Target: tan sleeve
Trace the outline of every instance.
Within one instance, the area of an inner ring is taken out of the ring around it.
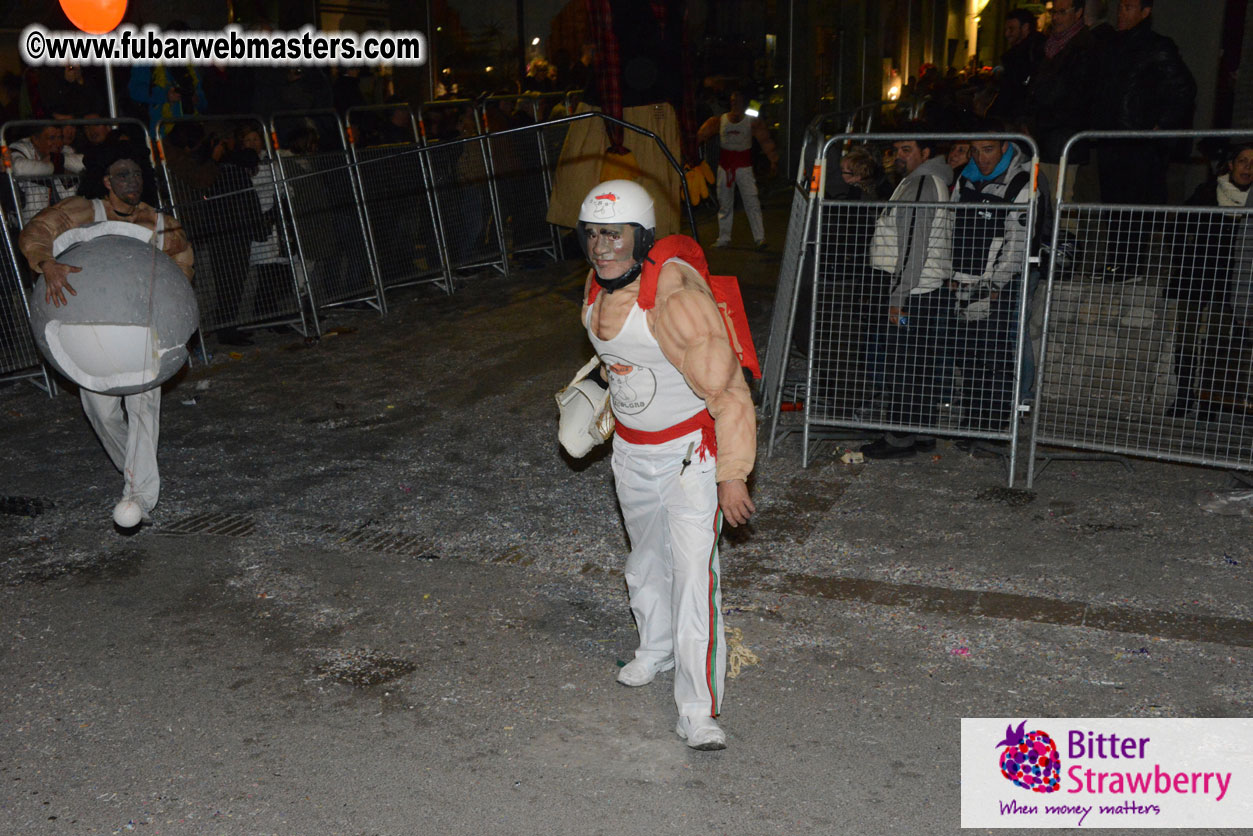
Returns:
[[[75,196],[62,201],[41,211],[30,220],[19,237],[19,247],[33,270],[37,273],[43,273],[38,266],[45,260],[53,258],[52,247],[54,241],[62,233],[70,229],[92,222],[95,216],[91,202],[85,198]]]
[[[189,282],[193,282],[194,270],[194,259],[193,252],[181,223],[176,219],[167,215],[164,219],[163,251],[171,257],[186,276]]]
[[[698,131],[697,138],[698,143],[703,143],[707,141],[719,132],[721,117],[709,117],[701,126]]]
[[[718,448],[716,482],[747,479],[755,463],[756,439],[755,415],[749,391],[736,356],[730,345],[723,322],[711,293],[701,280],[686,277],[676,265],[665,265],[659,279],[654,334],[665,356],[678,368],[693,391],[703,399],[715,422],[715,431]]]

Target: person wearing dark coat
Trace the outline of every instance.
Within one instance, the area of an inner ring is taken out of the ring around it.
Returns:
[[[1099,57],[1097,76],[1103,83],[1093,86],[1093,128],[1106,130],[1137,131],[1180,129],[1190,125],[1197,89],[1194,77],[1185,64],[1173,39],[1152,31],[1151,18],[1153,0],[1122,0],[1118,10],[1118,33]],[[1108,140],[1099,147],[1099,171],[1102,203],[1110,204],[1164,205],[1167,201],[1167,174],[1172,142],[1138,140]],[[1138,213],[1120,212],[1111,222],[1106,278],[1113,281],[1136,281],[1142,264],[1147,263],[1146,245],[1141,239],[1148,228]]]
[[[1176,302],[1174,334],[1173,369],[1177,382],[1176,396],[1165,412],[1169,418],[1182,418],[1198,406],[1211,410],[1219,398],[1215,393],[1229,382],[1223,379],[1242,343],[1250,323],[1251,284],[1253,280],[1253,216],[1239,211],[1253,206],[1253,143],[1233,148],[1228,172],[1198,187],[1187,202],[1187,206],[1224,208],[1226,212],[1180,213],[1177,223],[1173,264],[1170,280],[1165,286],[1165,297]],[[1213,346],[1215,339],[1222,340],[1221,329],[1213,327],[1212,321],[1220,310],[1231,313],[1237,325],[1231,346]],[[1217,349],[1220,367],[1205,368],[1198,355],[1203,354],[1203,341]]]
[[[1031,79],[1028,88],[1029,129],[1039,148],[1041,169],[1055,189],[1059,181],[1060,158],[1066,143],[1073,135],[1089,127],[1090,94],[1096,46],[1095,37],[1084,23],[1084,3],[1080,0],[1054,0],[1052,29],[1045,43],[1045,58]],[[1068,203],[1074,190],[1075,174],[1074,167],[1088,162],[1087,144],[1079,144],[1071,150],[1066,187]]]
[[[998,94],[987,114],[1013,124],[1020,122],[1027,115],[1028,85],[1045,57],[1044,51],[1045,39],[1037,30],[1036,17],[1026,10],[1017,8],[1006,15],[1005,34],[1009,47],[1002,57]]]

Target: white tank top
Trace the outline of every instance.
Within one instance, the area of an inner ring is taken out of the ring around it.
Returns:
[[[724,113],[721,119],[719,144],[721,149],[732,151],[740,151],[749,150],[752,146],[751,122],[753,118],[746,115],[737,123],[731,121],[728,113]]]
[[[589,306],[585,321],[592,344],[607,369],[612,408],[616,420],[628,428],[646,432],[657,432],[681,423],[705,409],[705,402],[693,392],[679,371],[665,356],[647,324],[647,312],[634,303],[619,334],[609,340],[601,340],[593,332],[591,325],[592,306]],[[682,259],[669,259],[687,266]]]
[[[164,245],[164,215],[160,212],[156,212],[156,217],[154,235],[155,244],[158,249],[163,249]],[[100,199],[92,199],[94,219],[96,223],[107,221],[107,216],[104,201]]]

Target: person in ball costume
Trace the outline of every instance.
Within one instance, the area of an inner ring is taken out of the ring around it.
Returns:
[[[577,233],[592,268],[587,279],[581,318],[606,372],[616,429],[612,459],[617,494],[631,544],[624,572],[641,643],[633,659],[620,670],[617,681],[629,686],[648,685],[660,671],[675,669],[674,696],[680,717],[676,731],[693,749],[724,749],[727,738],[717,722],[725,677],[726,649],[721,618],[721,583],[717,543],[722,520],[736,526],[746,522],[754,510],[745,481],[755,461],[755,417],[749,391],[708,282],[708,267],[697,242],[675,234],[654,242],[656,223],[651,195],[634,181],[618,180],[598,184],[582,202]]]
[[[19,247],[34,271],[42,275],[46,284],[45,301],[58,308],[73,306],[76,293],[70,278],[82,268],[59,262],[53,255],[55,239],[66,231],[104,221],[131,223],[152,231],[159,245],[191,282],[194,262],[191,247],[179,222],[155,210],[155,181],[146,147],[127,141],[101,146],[88,155],[78,194],[43,210],[28,222],[19,239]],[[113,519],[121,528],[131,528],[145,521],[158,500],[160,484],[156,455],[159,426],[161,391],[159,385],[135,394],[116,396],[80,389],[80,398],[87,417],[114,464],[125,476],[123,496],[114,508]]]

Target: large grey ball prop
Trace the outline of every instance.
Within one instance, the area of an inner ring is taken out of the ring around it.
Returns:
[[[58,238],[53,251],[58,262],[83,268],[67,278],[77,295],[66,294],[68,305],[57,307],[46,301],[46,284],[42,275],[33,287],[30,302],[32,332],[41,351],[50,364],[78,385],[91,391],[112,395],[134,394],[159,386],[181,368],[189,356],[185,345],[199,325],[199,315],[195,294],[186,277],[170,257],[150,244],[151,232],[134,224],[107,221],[69,231]]]

